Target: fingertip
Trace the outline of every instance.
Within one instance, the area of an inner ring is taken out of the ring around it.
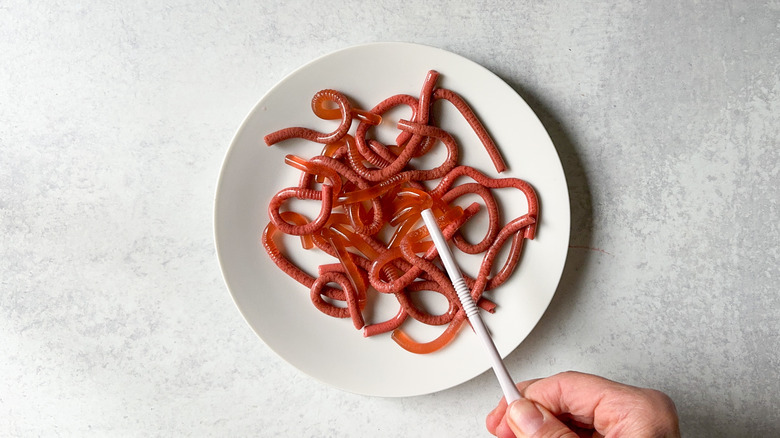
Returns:
[[[496,429],[496,434],[497,438],[517,438],[517,437],[509,425],[507,421],[507,417],[505,414],[501,419]]]
[[[508,408],[507,413],[508,422],[512,430],[524,434],[523,436],[531,436],[537,432],[544,424],[544,416],[534,403],[526,399],[519,399],[511,404]]]
[[[506,402],[502,399],[500,403],[491,411],[487,414],[486,419],[486,426],[489,432],[494,435],[497,435],[497,429],[502,420],[505,415],[506,411]]]
[[[496,435],[496,429],[501,418],[497,418],[496,411],[497,408],[487,414],[485,422],[487,429],[491,434]]]

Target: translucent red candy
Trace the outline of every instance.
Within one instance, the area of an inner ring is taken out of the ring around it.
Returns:
[[[491,178],[471,167],[459,165],[459,146],[453,136],[434,123],[432,103],[444,99],[456,108],[475,132],[499,173],[507,168],[495,143],[465,100],[453,91],[436,86],[439,72],[429,71],[417,97],[401,94],[390,96],[369,110],[355,108],[343,93],[330,89],[317,92],[311,100],[312,111],[323,120],[340,120],[332,132],[322,132],[302,127],[284,128],[264,136],[268,146],[295,138],[323,144],[320,154],[307,158],[287,154],[284,162],[302,172],[298,184],[281,190],[270,200],[268,208],[270,222],[265,228],[261,241],[271,260],[284,272],[309,289],[313,305],[323,313],[338,318],[348,318],[368,337],[391,331],[393,340],[410,352],[422,354],[438,350],[454,340],[466,317],[446,273],[434,262],[437,253],[420,218],[421,210],[432,209],[446,238],[459,250],[469,254],[484,254],[476,278],[464,276],[478,305],[488,312],[494,312],[497,304],[482,297],[483,292],[497,287],[507,280],[518,264],[524,240],[534,238],[539,208],[535,192],[527,182],[517,178]],[[333,257],[335,262],[319,265],[317,278],[309,275],[281,250],[273,238],[279,234],[301,236],[302,247],[307,250],[320,250]],[[383,144],[373,136],[372,127],[381,124],[385,113],[398,106],[411,108],[411,118],[397,121],[396,144]],[[498,201],[493,195],[493,189],[516,189],[528,206],[524,215],[502,223]],[[367,321],[365,317],[370,293],[394,295],[399,307],[396,314],[387,320]],[[481,208],[486,208],[489,222],[482,239],[472,245],[459,232]],[[427,341],[414,340],[403,328],[411,320],[430,325],[446,326],[437,338]],[[419,306],[412,296],[420,293],[436,293],[446,298],[449,307],[442,314],[433,314]],[[410,162],[429,153],[439,143],[448,151],[443,161],[433,168],[419,169]],[[319,204],[319,212],[312,220],[288,207],[290,198]],[[473,203],[462,209],[455,202],[468,193],[480,197],[483,204]],[[507,257],[497,270],[493,267],[506,241],[511,241]],[[460,177],[470,178],[472,182],[455,185]],[[353,135],[349,133],[354,123],[358,123]]]

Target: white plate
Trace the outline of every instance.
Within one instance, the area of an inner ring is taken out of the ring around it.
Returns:
[[[319,153],[321,146],[306,142],[290,141],[268,148],[262,136],[285,126],[307,126],[329,132],[335,122],[319,120],[310,111],[310,100],[314,93],[328,87],[345,92],[357,107],[369,108],[390,95],[404,93],[417,96],[427,71],[435,68],[441,75],[438,85],[461,94],[471,105],[497,143],[510,169],[501,176],[515,176],[532,183],[539,197],[540,215],[537,238],[526,243],[521,263],[509,281],[490,295],[500,304],[495,314],[485,314],[484,319],[502,356],[508,355],[529,333],[545,311],[557,287],[568,249],[570,217],[568,193],[560,160],[545,129],[526,103],[502,80],[478,64],[453,53],[431,47],[405,43],[376,43],[347,48],[314,60],[288,75],[263,97],[241,125],[225,157],[216,193],[215,212],[215,236],[217,252],[226,284],[246,321],[270,348],[295,367],[318,380],[350,392],[378,396],[411,396],[439,391],[460,384],[489,369],[489,363],[472,332],[464,328],[453,343],[436,353],[417,356],[398,347],[387,334],[365,339],[349,320],[334,319],[318,312],[310,302],[308,290],[278,270],[259,245],[259,237],[268,220],[267,203],[278,189],[296,185],[299,172],[283,164],[283,156],[291,152],[308,158]],[[462,142],[460,163],[476,167],[491,176],[498,176],[482,148],[455,112],[443,107],[437,120]],[[315,274],[316,256],[295,253],[294,258]],[[380,300],[376,317],[393,314],[398,306]],[[505,210],[524,209],[523,201],[504,203]],[[411,328],[417,336],[434,336],[426,328]],[[473,272],[473,261],[459,260],[465,272]],[[394,127],[396,119],[384,121]]]

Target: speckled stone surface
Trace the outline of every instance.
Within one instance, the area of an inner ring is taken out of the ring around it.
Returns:
[[[538,327],[506,361],[515,378],[524,379],[575,369],[666,391],[678,404],[684,436],[780,436],[780,331],[779,256],[780,5],[775,1],[587,2],[448,2],[414,5],[388,1],[309,2],[11,2],[0,5],[0,436],[309,436],[316,437],[488,436],[483,420],[501,395],[491,373],[440,393],[404,399],[371,398],[340,392],[310,379],[282,361],[259,340],[242,319],[222,281],[212,239],[213,196],[222,159],[235,130],[256,101],[283,76],[313,58],[354,44],[378,41],[408,41],[437,46],[467,57],[497,73],[523,96],[545,124],[561,156],[570,189],[572,213],[571,247],[560,288]]]

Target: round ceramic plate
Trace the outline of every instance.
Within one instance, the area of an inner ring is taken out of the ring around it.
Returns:
[[[485,354],[471,330],[462,329],[455,341],[438,352],[419,356],[401,349],[387,334],[366,338],[346,319],[335,319],[318,312],[311,303],[308,290],[280,271],[269,259],[258,240],[268,220],[267,204],[277,190],[296,185],[300,172],[284,164],[284,156],[291,153],[305,157],[319,155],[322,146],[294,139],[271,147],[264,145],[263,135],[288,126],[305,126],[329,133],[336,122],[318,119],[310,110],[311,97],[320,89],[331,88],[344,92],[356,107],[369,108],[393,94],[418,95],[428,70],[440,72],[438,86],[456,91],[469,103],[497,143],[509,169],[500,175],[523,178],[536,189],[541,209],[536,238],[526,242],[520,265],[506,283],[487,295],[499,304],[495,313],[482,315],[503,358],[520,344],[542,316],[557,288],[568,249],[570,217],[568,193],[562,166],[551,139],[534,113],[515,91],[489,70],[456,54],[431,47],[405,43],[375,43],[348,48],[316,59],[290,74],[264,95],[237,131],[226,155],[218,183],[215,206],[215,239],[220,265],[229,291],[247,322],[268,346],[289,363],[318,380],[347,391],[374,396],[411,396],[439,391],[464,382],[491,368]],[[453,134],[460,144],[460,163],[472,166],[493,177],[498,177],[486,153],[458,112],[442,102],[434,108],[436,122]],[[292,238],[281,243],[290,258],[313,275],[323,259],[316,251],[302,251]],[[499,196],[505,219],[525,213],[524,196],[503,188]],[[391,317],[398,309],[397,302],[379,297],[370,303],[372,307],[365,317],[371,322]],[[422,341],[433,339],[442,329],[409,322],[407,331]],[[463,272],[474,274],[480,260],[462,254],[457,257]],[[387,114],[378,132],[393,130],[398,118],[409,118],[409,114]],[[424,305],[436,310],[441,298],[429,297]]]

